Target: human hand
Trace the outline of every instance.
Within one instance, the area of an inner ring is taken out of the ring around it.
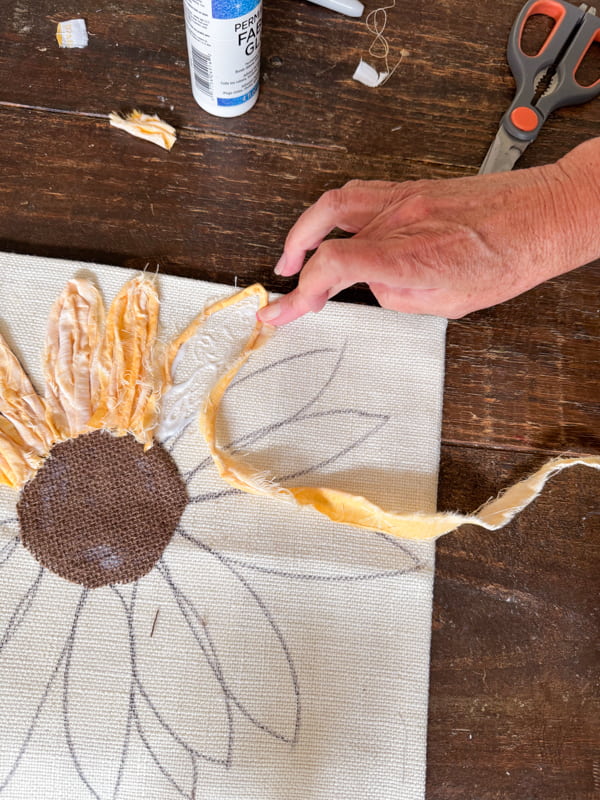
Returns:
[[[509,299],[546,280],[600,256],[599,234],[579,229],[591,219],[589,213],[580,214],[573,201],[585,190],[577,174],[577,159],[567,157],[556,164],[506,173],[444,180],[397,183],[352,181],[342,188],[327,192],[302,214],[289,233],[276,272],[287,277],[301,272],[297,288],[259,312],[259,319],[273,325],[283,325],[310,311],[319,311],[330,297],[358,282],[366,282],[383,307],[405,312],[431,314],[455,318]],[[323,240],[335,228],[354,234],[351,238]],[[303,267],[306,251],[317,250]]]

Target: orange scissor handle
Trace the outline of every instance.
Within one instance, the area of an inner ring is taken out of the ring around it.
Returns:
[[[525,141],[533,141],[549,114],[558,107],[583,103],[600,94],[600,79],[589,86],[582,86],[575,78],[578,69],[590,48],[596,42],[600,42],[600,20],[586,6],[578,7],[562,0],[528,0],[515,21],[509,39],[507,53],[508,61],[517,85],[515,97],[503,120],[503,124],[510,135]],[[543,15],[553,19],[554,25],[537,53],[533,55],[526,54],[522,47],[523,31],[528,20],[535,15]],[[547,93],[534,103],[538,78],[551,69],[555,76]]]
[[[531,17],[539,15],[548,17],[554,20],[554,25],[540,48],[535,56],[541,56],[547,48],[551,45],[553,37],[558,33],[560,24],[564,19],[567,13],[567,9],[564,4],[555,0],[535,0],[527,9],[525,14],[520,21],[520,26],[517,36],[518,46],[523,56],[528,57],[523,50],[522,45],[523,32],[528,21]]]

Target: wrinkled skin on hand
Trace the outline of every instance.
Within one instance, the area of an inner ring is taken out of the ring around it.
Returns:
[[[506,301],[542,282],[600,256],[600,239],[591,215],[578,207],[584,202],[597,214],[599,197],[592,180],[584,181],[576,153],[594,142],[597,155],[599,139],[583,145],[556,164],[513,172],[453,179],[397,183],[378,181],[352,181],[343,187],[328,192],[302,214],[289,233],[276,272],[287,277],[300,273],[297,288],[262,311],[259,318],[274,325],[283,325],[310,311],[319,311],[330,297],[360,281],[367,283],[382,307],[405,312],[431,314],[454,318]],[[354,234],[350,238],[324,239],[335,228]],[[316,250],[305,264],[306,252]]]

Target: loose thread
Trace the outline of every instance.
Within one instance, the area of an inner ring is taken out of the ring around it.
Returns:
[[[388,41],[384,35],[388,20],[388,12],[396,7],[396,0],[392,0],[391,4],[372,10],[367,16],[365,22],[368,31],[375,37],[369,48],[368,53],[374,58],[383,60],[385,65],[385,71],[387,74],[381,81],[378,86],[384,85],[393,75],[404,58],[409,54],[407,50],[402,49],[400,53],[400,57],[392,69],[390,69],[389,60],[390,47]]]
[[[155,631],[156,626],[158,617],[159,615],[160,607],[159,607],[156,612],[153,622],[150,634],[150,638],[152,638]]]

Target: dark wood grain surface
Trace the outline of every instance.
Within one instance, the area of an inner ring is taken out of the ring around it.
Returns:
[[[75,14],[87,19],[91,44],[83,51],[58,50],[54,37],[56,22],[75,16],[73,7],[54,0],[5,2],[0,19],[0,249],[139,267],[149,264],[166,272],[244,285],[259,279],[274,291],[291,287],[271,273],[286,234],[299,213],[327,189],[353,178],[376,179],[445,178],[476,173],[514,87],[505,60],[505,42],[520,1],[500,0],[492,5],[455,0],[405,2],[388,13],[392,58],[403,47],[410,52],[386,87],[369,91],[350,78],[372,41],[363,20],[351,20],[301,0],[265,0],[261,94],[257,106],[243,117],[227,121],[207,115],[195,105],[189,86],[181,0],[79,3]],[[600,796],[599,720],[597,638],[600,511],[597,474],[579,467],[556,478],[541,499],[505,530],[495,534],[465,527],[438,545],[432,650],[427,797],[431,800],[588,800]],[[439,508],[471,510],[512,481],[540,465],[552,453],[600,453],[600,420],[598,410],[599,268],[596,263],[549,282],[512,301],[449,324]],[[600,134],[600,103],[556,112],[520,163],[523,168],[555,160],[584,139]],[[159,114],[178,128],[179,139],[171,154],[109,128],[107,113],[136,107]],[[344,295],[347,300],[371,303],[371,296],[357,287]]]

